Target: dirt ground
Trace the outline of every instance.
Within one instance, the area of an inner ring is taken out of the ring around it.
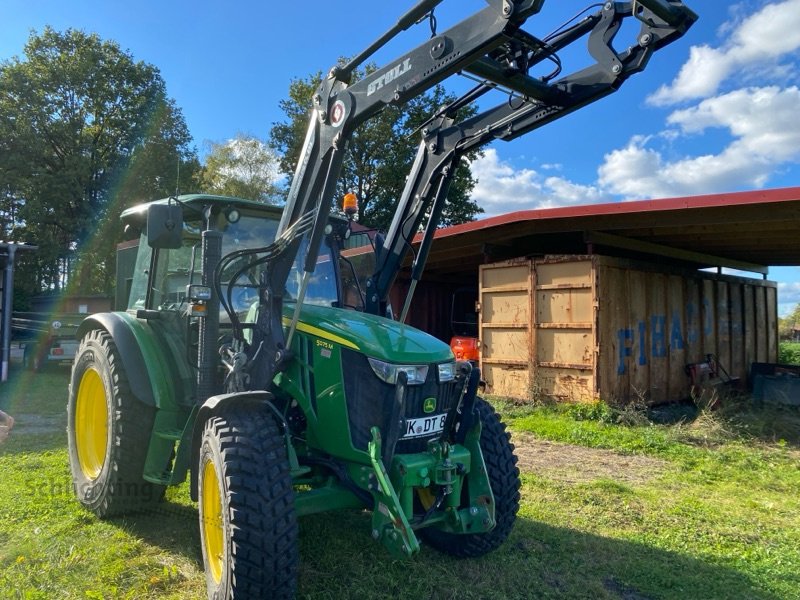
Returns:
[[[657,477],[664,472],[667,462],[651,457],[621,454],[608,450],[583,447],[542,440],[528,433],[514,433],[512,439],[515,445],[515,452],[519,460],[518,465],[522,472],[534,473],[552,479],[569,483],[579,483],[592,481],[598,479],[611,479],[625,483],[642,483]],[[66,424],[65,415],[39,415],[23,413],[15,416],[16,420],[13,431],[9,433],[0,425],[0,444],[7,435],[35,435],[51,433],[63,430]]]
[[[609,450],[583,447],[559,443],[538,439],[533,435],[524,433],[515,433],[512,437],[518,459],[518,465],[521,471],[533,473],[552,479],[569,483],[579,483],[592,481],[598,479],[610,479],[627,483],[642,483],[658,477],[666,470],[666,461],[650,457],[634,455],[625,455]]]

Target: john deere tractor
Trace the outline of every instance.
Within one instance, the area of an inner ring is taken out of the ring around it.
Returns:
[[[465,154],[495,139],[512,140],[617,90],[629,76],[643,69],[654,52],[684,34],[697,17],[679,0],[612,2],[539,38],[521,28],[543,6],[543,0],[487,0],[487,7],[444,32],[436,32],[433,10],[442,0],[423,0],[357,57],[332,69],[315,94],[308,132],[284,208],[207,194],[174,197],[131,208],[121,215],[128,231],[139,237],[120,247],[118,288],[127,292],[127,305],[116,312],[93,315],[81,324],[68,401],[69,455],[79,502],[103,518],[155,506],[167,486],[190,480],[190,490],[199,507],[201,541],[209,598],[289,598],[295,595],[298,560],[298,516],[347,508],[371,510],[370,535],[394,556],[407,557],[418,551],[421,542],[458,557],[478,557],[498,547],[510,534],[519,504],[519,474],[508,432],[491,405],[477,395],[480,371],[469,362],[456,362],[448,345],[405,324],[456,167]],[[341,210],[330,209],[348,140],[356,127],[390,104],[400,105],[457,72],[470,76],[478,85],[430,117],[392,223],[385,236],[352,235],[352,196]],[[392,37],[428,17],[434,35],[412,51],[354,83],[351,73]],[[402,307],[391,307],[388,295],[418,231],[423,231],[410,268],[411,285]],[[561,77],[560,50],[586,36],[593,64]],[[498,89],[506,94],[499,104],[458,122],[459,109]],[[614,47],[615,36],[627,17],[641,23],[637,38],[621,52]],[[538,76],[536,70],[543,62],[551,66]]]

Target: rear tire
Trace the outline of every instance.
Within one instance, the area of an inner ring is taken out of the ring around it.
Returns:
[[[492,406],[482,398],[478,397],[475,404],[482,426],[479,444],[485,461],[489,481],[495,500],[495,526],[490,532],[471,534],[455,534],[442,531],[434,527],[421,529],[419,533],[422,540],[439,551],[458,557],[478,557],[493,551],[505,542],[513,527],[519,507],[520,487],[519,471],[513,445],[510,441],[510,435]]]
[[[154,408],[142,404],[134,399],[116,345],[108,332],[96,329],[88,332],[82,339],[73,364],[68,401],[68,444],[70,465],[75,489],[79,502],[101,518],[128,513],[155,505],[162,497],[166,487],[145,481],[142,477],[154,418]]]
[[[209,599],[224,600],[232,598],[274,599],[295,598],[299,559],[297,522],[294,506],[294,494],[284,438],[273,418],[260,412],[235,407],[207,420],[201,442],[198,467],[198,489],[201,542]]]

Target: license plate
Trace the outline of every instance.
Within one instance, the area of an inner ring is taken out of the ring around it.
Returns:
[[[408,439],[428,436],[443,431],[447,415],[445,414],[434,415],[423,417],[408,419],[405,432],[402,439]]]

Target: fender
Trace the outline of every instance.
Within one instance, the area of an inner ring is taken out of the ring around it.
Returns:
[[[285,421],[272,402],[274,398],[273,394],[264,390],[242,392],[216,395],[208,398],[200,407],[194,420],[191,442],[191,459],[190,494],[193,501],[198,501],[198,466],[197,461],[199,454],[201,440],[206,421],[223,412],[228,406],[248,406],[254,409],[267,407],[273,412],[286,432]]]
[[[116,345],[129,381],[130,388],[134,396],[138,401],[150,406],[156,406],[155,398],[147,367],[141,349],[131,328],[121,313],[110,312],[106,313],[98,313],[86,318],[80,325],[75,337],[80,341],[86,332],[92,329],[104,329],[111,335]]]

